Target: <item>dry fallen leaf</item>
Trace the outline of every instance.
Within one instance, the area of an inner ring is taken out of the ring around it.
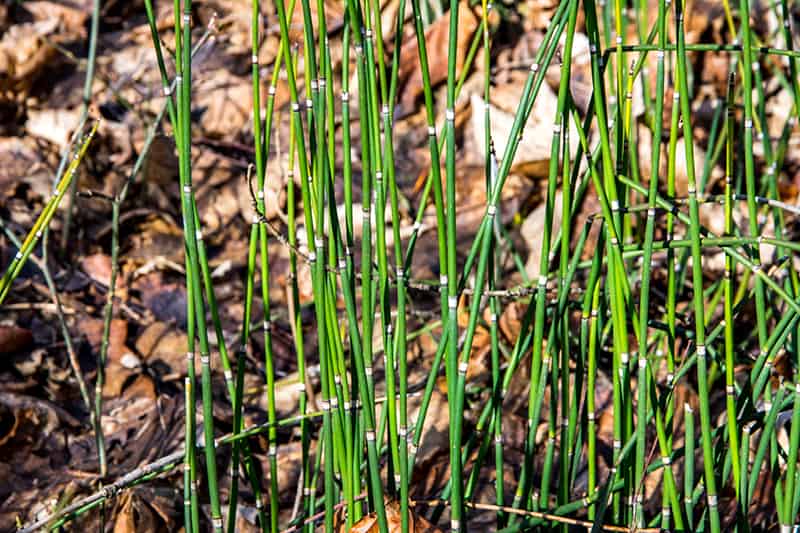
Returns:
[[[379,527],[375,513],[371,513],[354,524],[348,531],[342,525],[339,530],[341,533],[379,533]],[[409,525],[408,529],[409,533],[440,533],[440,530],[424,518],[415,514],[413,509],[409,509]],[[392,501],[385,504],[388,531],[391,533],[397,533],[401,531],[401,516],[398,502]]]
[[[58,18],[50,18],[35,22],[13,25],[5,32],[0,40],[0,74],[0,101],[7,100],[22,101],[35,81],[52,62],[56,54],[56,49],[45,41],[57,31],[60,24]]]
[[[60,147],[66,146],[70,141],[74,129],[78,123],[80,112],[79,108],[71,109],[65,109],[47,108],[40,110],[29,110],[26,124],[26,128],[29,134],[46,140]]]
[[[109,335],[108,358],[111,360],[120,360],[126,351],[125,344],[128,333],[128,325],[126,321],[122,319],[112,319],[109,330]],[[78,325],[78,329],[83,334],[95,353],[99,352],[103,338],[104,320],[97,318],[87,318],[81,320]]]
[[[416,100],[423,92],[422,72],[420,68],[416,38],[406,41],[401,49],[399,73],[399,80],[403,88],[400,94],[400,106],[406,112],[413,111]],[[447,45],[449,37],[449,16],[444,16],[432,23],[425,32],[425,39],[429,55],[429,66],[431,86],[435,86],[447,79],[448,55],[437,51],[447,50]],[[478,19],[466,3],[460,3],[458,13],[458,25],[456,67],[457,76],[461,72],[471,38],[478,25]]]
[[[546,203],[542,203],[527,216],[520,228],[520,234],[525,243],[528,248],[528,255],[525,267],[526,273],[530,279],[537,279],[540,271],[542,246],[542,238],[545,228]],[[556,192],[554,203],[552,226],[551,230],[555,231],[561,226],[562,204],[562,194],[560,190]]]
[[[88,11],[80,8],[78,3],[74,3],[39,0],[31,1],[29,0],[24,3],[24,8],[32,15],[35,20],[57,20],[60,24],[58,29],[60,33],[65,33],[74,38],[85,38],[86,23],[88,18]]]
[[[176,183],[178,175],[178,159],[175,150],[175,145],[174,138],[166,135],[158,135],[153,140],[146,158],[143,171],[144,181],[161,185]]]
[[[108,255],[101,253],[97,253],[85,257],[81,262],[81,267],[86,274],[94,281],[108,287],[110,286],[112,269],[111,259]]]
[[[123,492],[123,500],[115,521],[114,526],[113,533],[135,533],[139,531],[156,531],[160,528],[155,514],[150,507],[148,502],[138,496],[137,490]]]
[[[21,351],[31,346],[33,340],[33,336],[30,330],[13,325],[0,325],[0,354],[9,354]]]
[[[523,172],[531,176],[546,176],[550,156],[557,97],[547,84],[542,84],[522,134],[522,139],[517,148],[511,172]],[[514,123],[514,114],[505,111],[491,103],[488,107],[490,115],[490,127],[498,160],[502,158]],[[473,94],[470,101],[472,110],[471,129],[480,158],[485,158],[484,143],[484,119],[487,106],[480,96]],[[521,86],[499,88],[493,93],[492,101],[501,100],[505,102],[518,102],[521,94]],[[574,123],[569,121],[569,139],[579,139]],[[573,153],[577,148],[577,142],[571,142]]]
[[[138,352],[149,365],[159,362],[166,365],[173,373],[184,373],[187,367],[186,352],[188,344],[186,334],[163,322],[155,322],[146,328],[136,341],[135,346]]]
[[[237,136],[249,123],[249,119],[252,109],[252,86],[248,81],[234,75],[225,68],[212,73],[208,73],[199,80],[195,92],[197,96],[195,106],[202,111],[200,123],[205,134],[209,137],[215,138],[227,136]]]

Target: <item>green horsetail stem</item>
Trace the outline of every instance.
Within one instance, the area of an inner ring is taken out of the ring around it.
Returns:
[[[758,479],[766,472],[774,480],[779,524],[792,525],[800,502],[797,462],[800,445],[800,400],[794,383],[774,381],[773,367],[785,354],[793,361],[800,345],[800,281],[790,259],[800,248],[785,225],[799,210],[782,198],[778,186],[800,105],[800,93],[790,27],[782,27],[786,50],[759,41],[748,20],[724,6],[730,36],[737,15],[742,44],[686,43],[683,2],[675,3],[675,41],[671,43],[666,0],[659,2],[656,20],[645,2],[583,3],[593,89],[583,119],[571,93],[572,64],[561,60],[544,203],[538,278],[530,283],[497,209],[552,58],[570,58],[581,8],[577,0],[558,3],[524,84],[503,155],[496,160],[489,103],[492,90],[491,2],[481,1],[478,27],[458,73],[459,1],[448,2],[448,56],[443,133],[439,137],[425,30],[440,2],[411,0],[430,164],[422,193],[409,206],[400,189],[395,116],[406,18],[402,1],[389,29],[379,2],[347,0],[341,32],[344,62],[333,57],[329,37],[330,7],[323,0],[275,3],[281,42],[270,81],[262,80],[260,61],[262,6],[253,0],[251,33],[253,109],[253,220],[246,259],[244,321],[234,365],[225,342],[198,211],[191,187],[191,3],[175,0],[175,84],[169,77],[150,1],[145,0],[166,104],[178,151],[186,256],[188,359],[186,383],[185,453],[170,464],[184,463],[184,526],[200,532],[205,502],[215,531],[223,528],[221,503],[214,441],[208,315],[216,333],[226,391],[233,408],[233,433],[217,441],[232,444],[232,474],[226,518],[228,532],[237,528],[240,466],[253,491],[261,531],[279,531],[278,429],[289,424],[277,418],[269,258],[269,233],[289,249],[288,317],[296,350],[302,471],[295,508],[288,526],[310,532],[319,526],[350,529],[371,511],[381,532],[390,531],[384,497],[399,501],[401,532],[411,529],[416,458],[443,358],[449,411],[449,476],[429,515],[434,523],[449,509],[451,531],[470,531],[470,512],[492,512],[499,531],[569,529],[558,516],[587,514],[595,531],[610,527],[718,531],[732,523],[719,517],[719,493],[735,498],[737,529],[745,532]],[[474,63],[479,63],[485,112],[477,139],[483,146],[486,199],[479,227],[462,256],[456,203],[460,157],[456,143],[456,98]],[[686,59],[689,52],[727,53],[742,83],[729,83],[726,101],[714,100],[703,170],[695,169],[691,106],[699,82]],[[275,97],[280,82],[290,89],[286,238],[267,219],[266,189],[277,143]],[[503,399],[530,353],[525,436],[513,499],[506,494],[510,453],[502,439],[509,426]],[[252,332],[264,334],[266,424],[258,428],[244,428],[243,364]],[[437,224],[438,280],[414,280],[411,269],[429,197]],[[310,346],[301,316],[299,260],[309,265],[320,384],[315,406],[310,404],[312,375],[303,350]],[[421,405],[415,420],[408,416],[414,388],[407,358],[411,340],[424,333],[439,342],[429,371],[419,380]],[[790,93],[795,107],[776,138],[770,138],[767,82]],[[488,330],[489,378],[474,383],[465,376],[480,328]],[[436,294],[440,309],[415,332],[408,325],[419,314],[412,299],[418,287]],[[265,506],[249,438],[265,435],[270,502]],[[520,331],[515,339],[504,339],[498,322],[508,298],[521,304]],[[601,480],[600,415],[609,416],[610,475]],[[700,224],[700,208],[721,208],[725,228],[717,235]],[[684,137],[689,195],[677,197],[679,140]],[[196,349],[200,350],[203,439],[196,439]],[[678,387],[697,382],[683,413],[682,429],[675,425]],[[611,373],[610,406],[603,406],[595,396],[604,364]],[[47,522],[58,526],[105,501],[105,497],[75,507]],[[735,326],[749,305],[756,311],[754,332],[737,336]],[[501,287],[512,257],[525,280],[519,287]],[[584,200],[593,189],[600,207],[578,228]],[[708,254],[721,252],[725,264],[717,280],[708,275]],[[788,408],[792,410],[788,446],[774,431]],[[289,20],[302,17],[302,42],[290,47]],[[733,220],[737,201],[748,205],[746,229]],[[485,484],[493,485],[493,508],[476,501]],[[790,21],[786,0],[772,6],[779,21]],[[259,276],[262,324],[252,325]],[[764,172],[760,174],[751,150],[762,141]],[[674,99],[667,125],[663,117],[670,80]],[[354,186],[362,190],[360,244]],[[17,265],[0,285],[0,301],[7,296]],[[466,298],[465,327],[455,316],[462,296]],[[649,136],[652,150],[645,162],[638,145]],[[714,183],[716,167],[725,166],[725,184]],[[305,242],[297,226],[298,207],[303,210]],[[654,84],[646,69],[656,53]],[[741,106],[743,123],[736,125],[735,107]],[[748,0],[740,0],[739,14],[749,11]],[[725,387],[725,402],[710,404]],[[407,209],[415,225],[403,229]],[[338,191],[345,193],[341,223]],[[202,477],[209,495],[198,493]],[[343,93],[334,99],[334,79]]]

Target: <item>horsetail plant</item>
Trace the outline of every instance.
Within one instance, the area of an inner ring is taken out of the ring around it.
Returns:
[[[236,531],[245,479],[255,499],[260,530],[351,530],[371,512],[380,533],[392,530],[387,503],[398,501],[400,531],[407,533],[427,506],[430,520],[455,532],[470,531],[475,512],[490,512],[500,531],[569,531],[570,524],[594,530],[749,531],[759,482],[765,472],[774,482],[777,516],[784,531],[793,525],[800,502],[797,463],[800,446],[800,405],[797,372],[800,279],[791,258],[800,248],[792,239],[791,222],[800,212],[782,194],[779,180],[788,158],[800,100],[788,2],[773,5],[785,49],[759,40],[748,0],[740,0],[738,12],[724,2],[725,24],[734,44],[687,43],[686,3],[660,0],[652,13],[646,2],[564,0],[555,7],[524,81],[508,139],[497,139],[491,103],[497,52],[490,15],[508,8],[480,1],[478,26],[465,54],[460,49],[462,3],[419,0],[402,1],[388,25],[381,2],[346,0],[340,31],[331,22],[331,6],[323,1],[275,2],[279,49],[271,66],[260,61],[268,3],[251,1],[252,164],[247,176],[254,209],[244,270],[244,310],[238,346],[229,350],[224,334],[192,182],[192,2],[174,0],[174,83],[149,0],[145,4],[178,157],[185,245],[188,333],[184,451],[123,481],[126,487],[184,464],[184,529],[200,532],[206,501],[214,530]],[[544,207],[537,276],[514,288],[503,282],[523,262],[510,243],[514,228],[500,214],[520,144],[555,60],[558,72],[555,104],[544,119],[552,122],[547,171],[541,182]],[[412,31],[421,82],[421,115],[430,161],[419,196],[405,196],[396,117],[404,39]],[[477,230],[469,239],[459,220],[462,164],[457,139],[461,89],[480,92],[485,107],[477,138],[482,147],[485,197]],[[270,238],[276,238],[288,252],[287,315],[296,361],[297,416],[279,420],[274,328],[283,315],[274,306],[275,264],[270,265]],[[417,462],[442,365],[447,399],[449,476],[429,501],[414,481],[422,472]],[[725,97],[716,100],[706,123],[692,107],[699,80],[689,61],[691,53],[727,53],[731,74]],[[244,374],[251,336],[262,330],[266,411],[264,424],[245,428]],[[301,469],[295,508],[289,524],[282,523],[278,460],[286,426],[299,425]],[[229,435],[214,438],[210,320],[234,422]],[[426,30],[433,14],[448,18],[443,110],[437,107],[431,56]],[[504,440],[515,424],[507,394],[524,367],[522,449],[511,451]],[[794,106],[778,137],[770,137],[769,83],[788,91]],[[586,34],[591,92],[587,107],[578,102],[573,85],[580,31]],[[438,280],[415,279],[415,251],[429,229],[438,260]],[[271,180],[286,178],[285,231],[269,221]],[[418,335],[431,335],[438,344],[420,380],[409,355]],[[481,329],[487,331],[488,380],[474,383],[470,372]],[[60,525],[105,502],[110,493],[61,509],[49,523]],[[1,303],[36,241],[26,240],[0,283]],[[509,338],[501,319],[510,300],[522,313],[516,338]],[[224,493],[217,446],[231,444],[231,481]],[[252,436],[265,435],[267,482],[262,482]],[[433,294],[434,318],[419,326],[416,299]],[[697,156],[693,129],[710,124],[704,163]],[[714,234],[702,213],[717,208],[723,216],[721,234]],[[754,309],[754,332],[736,331],[746,309]],[[32,235],[48,225],[59,195],[49,202]],[[785,357],[794,377],[775,380],[775,365]],[[199,385],[202,405],[202,440],[198,439],[195,403]],[[480,65],[479,90],[465,82],[473,65]],[[299,281],[308,275],[312,301],[302,301]],[[279,108],[276,94],[285,87],[289,94],[288,113]],[[288,150],[278,148],[283,120],[288,120]],[[714,280],[710,254],[725,258]],[[746,205],[746,227],[738,227],[738,205]],[[58,187],[67,186],[76,170],[70,165]],[[594,212],[582,220],[587,199],[594,200]],[[788,417],[788,440],[776,436]],[[652,153],[643,154],[639,145],[649,137]],[[720,513],[730,499],[735,517]],[[341,34],[341,61],[332,40]]]

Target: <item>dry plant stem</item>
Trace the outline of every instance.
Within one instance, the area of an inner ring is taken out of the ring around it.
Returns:
[[[505,506],[473,502],[467,501],[464,506],[471,509],[496,511],[525,517],[538,518],[566,525],[572,525],[591,530],[593,526],[592,522],[544,512],[532,511]],[[413,507],[438,505],[447,504],[446,500],[413,500],[411,503]],[[600,531],[619,532],[629,532],[630,528],[621,526],[605,525],[600,526]],[[658,533],[662,530],[658,528],[637,528],[635,531],[639,533]]]

